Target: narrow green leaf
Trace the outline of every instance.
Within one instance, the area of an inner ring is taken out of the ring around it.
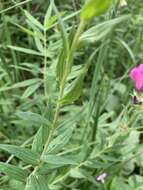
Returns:
[[[43,155],[41,159],[42,159],[42,161],[46,162],[44,163],[49,163],[50,164],[63,166],[66,165],[77,165],[77,162],[65,156],[53,155],[47,154],[49,155]]]
[[[24,32],[31,36],[34,36],[35,35],[34,32],[16,23],[12,22],[9,22],[18,27]]]
[[[123,15],[125,16],[121,16],[117,18],[106,21],[98,24],[92,27],[86,31],[81,34],[80,41],[83,42],[90,42],[94,43],[93,42],[101,40],[114,29],[115,26],[116,28],[116,25],[121,23],[121,22],[125,21],[130,18],[130,15]]]
[[[69,48],[68,37],[64,24],[63,20],[57,8],[53,2],[53,10],[55,11],[57,18],[58,16],[59,25],[61,32],[62,39],[63,41],[63,45],[65,50],[65,54],[67,54],[69,52]]]
[[[78,168],[74,168],[70,169],[70,176],[77,179],[86,178],[82,172],[82,170]]]
[[[12,88],[20,88],[32,85],[36,83],[36,84],[41,81],[40,79],[36,78],[32,79],[30,79],[17,83],[12,86]]]
[[[33,94],[33,92],[34,94],[36,90],[40,87],[42,83],[39,81],[39,82],[35,84],[28,87],[23,94],[21,98],[23,99],[27,98]]]
[[[60,134],[53,140],[51,142],[49,145],[48,150],[48,154],[50,151],[50,153],[54,151],[56,151],[62,149],[62,147],[64,147],[69,141],[72,136],[73,132],[74,128],[75,130],[75,125],[73,121],[71,122],[67,123],[69,124],[64,124],[67,128],[68,129],[64,130],[64,132]]]
[[[135,66],[136,62],[135,56],[132,50],[126,42],[120,38],[117,38],[117,39],[121,44],[127,51],[129,55],[130,56],[132,61]]]
[[[98,56],[98,57],[95,68],[94,72],[94,76],[93,78],[91,87],[90,92],[89,107],[89,113],[88,118],[89,116],[88,120],[89,119],[93,110],[93,109],[95,102],[96,93],[98,92],[98,88],[94,88],[97,86],[100,74],[100,70],[102,65],[104,62],[105,58],[107,54],[107,46],[108,48],[107,44],[103,43],[101,47],[100,46],[100,50]]]
[[[21,7],[21,6],[30,2],[31,1],[33,0],[26,0],[19,3],[15,3],[13,6],[9,6],[8,8],[1,10],[0,9],[0,14],[4,13],[13,9],[17,7]]]
[[[44,53],[44,47],[40,39],[40,35],[39,37],[38,33],[35,32],[34,38],[37,49],[39,52]]]
[[[20,112],[16,112],[16,115],[21,119],[25,121],[31,122],[32,123],[37,125],[35,126],[40,125],[47,125],[51,123],[43,116],[37,113],[34,113],[29,111],[25,112],[19,111]]]
[[[24,170],[20,168],[6,163],[0,162],[0,172],[2,172],[9,176],[11,178],[15,179],[19,181],[25,182],[25,180],[28,175],[27,171]]]
[[[49,189],[47,182],[47,178],[46,180],[45,176],[39,175],[34,174],[36,175],[30,175],[30,176],[27,181],[27,183],[25,189],[26,190],[49,190]]]
[[[47,29],[47,25],[49,25],[46,23],[49,23],[49,19],[50,19],[52,13],[53,1],[54,0],[51,1],[45,16],[44,21],[44,28]]]
[[[36,26],[42,30],[44,30],[44,28],[40,22],[31,15],[28,11],[24,10],[24,12],[29,21]]]
[[[66,53],[65,55],[64,49],[63,49],[60,54],[58,60],[56,69],[57,77],[58,80],[60,84],[61,83],[64,73],[65,67]]]
[[[8,86],[0,88],[0,92],[9,90],[13,89],[26,87],[32,85],[36,83],[38,83],[42,80],[40,79],[35,79],[37,78],[33,79],[29,79],[21,82],[16,83],[12,86]]]
[[[74,37],[76,33],[76,28],[74,24],[73,25],[71,29],[70,28],[69,38],[68,36],[70,47],[72,45]]]
[[[48,29],[52,28],[57,25],[57,22],[56,22],[58,18],[57,17],[56,15],[55,15],[51,17],[46,25],[46,27],[47,31]],[[68,16],[63,17],[63,21],[66,21],[71,19],[78,15],[80,11],[76,11],[76,12],[66,15]],[[62,16],[64,16],[66,12],[65,11],[61,11],[59,14]]]
[[[67,56],[65,53],[64,47],[61,51],[61,52],[58,58],[56,70],[57,76],[57,78],[59,82],[59,84],[61,84],[65,69],[66,60]],[[69,37],[69,43],[71,47],[71,43],[72,44],[75,33],[75,27],[74,24],[70,32]]]
[[[82,69],[80,71],[77,78],[71,83],[67,91],[62,99],[60,100],[61,104],[67,103],[71,103],[78,99],[80,97],[82,89],[82,85],[83,85],[84,78],[92,62],[92,60],[97,52],[97,50],[95,50],[91,55],[87,61],[86,62]]]
[[[12,154],[23,161],[24,162],[28,164],[37,165],[38,161],[38,154],[28,149],[21,147],[13,145],[1,144],[0,145],[0,149],[3,150],[4,150],[10,153],[11,154]]]
[[[44,36],[44,32],[39,29],[38,27],[33,24],[27,19],[26,18],[26,22],[30,29],[31,28],[33,30],[34,36],[37,35],[38,35],[41,40],[44,41],[45,40]]]
[[[70,86],[67,92],[64,96],[60,101],[61,104],[70,103],[74,102],[76,100],[80,97],[81,93],[82,87],[84,77],[83,75],[81,76],[74,80],[76,81],[72,82],[72,84],[70,84]]]
[[[43,147],[48,136],[48,127],[46,126],[41,126],[37,133],[36,134],[34,138],[32,146],[32,150],[35,152],[38,152],[40,155],[43,149]]]
[[[43,54],[34,50],[29,49],[21,47],[13,46],[10,45],[7,47],[16,51],[28,54],[33,55],[43,56]]]

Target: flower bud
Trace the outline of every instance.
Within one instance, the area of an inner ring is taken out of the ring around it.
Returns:
[[[141,92],[143,92],[143,64],[141,64],[137,67],[135,67],[131,69],[130,73],[130,77],[133,82],[134,86],[136,90],[136,91]]]
[[[92,19],[92,18],[100,15],[107,11],[108,9],[111,5],[112,4],[112,0],[89,0],[84,6],[82,10],[81,9],[81,13],[80,16],[81,20],[87,20]]]

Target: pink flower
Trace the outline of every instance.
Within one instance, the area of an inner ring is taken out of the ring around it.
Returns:
[[[143,64],[141,64],[137,67],[134,67],[130,72],[130,77],[133,82],[135,89],[140,92],[143,92]]]
[[[107,177],[107,173],[105,172],[102,173],[96,177],[96,180],[99,182],[104,182],[105,178]]]

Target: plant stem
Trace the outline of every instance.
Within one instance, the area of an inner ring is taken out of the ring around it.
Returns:
[[[48,138],[41,156],[43,156],[47,150],[50,142],[52,138],[57,125],[58,118],[60,110],[61,104],[60,105],[60,100],[62,99],[64,92],[64,90],[66,83],[68,75],[70,72],[72,65],[73,60],[73,56],[78,44],[80,35],[84,28],[85,24],[82,20],[78,28],[74,38],[73,41],[69,54],[67,56],[65,72],[61,83],[59,95],[58,97],[56,109],[54,117],[53,122],[51,129],[51,131]]]
[[[61,89],[60,90],[60,91],[57,104],[55,113],[54,117],[53,122],[49,136],[44,147],[44,149],[41,155],[42,157],[44,155],[48,148],[50,142],[53,136],[56,126],[59,114],[60,110],[60,102],[59,102],[63,95],[64,87],[63,85]]]
[[[51,128],[51,130],[47,140],[44,146],[43,153],[42,151],[41,158],[47,152],[48,148],[49,145],[53,137],[57,124],[60,111],[61,104],[60,101],[62,98],[64,94],[64,90],[66,83],[68,75],[70,72],[72,65],[73,60],[73,56],[78,44],[80,35],[82,32],[84,28],[85,24],[85,22],[81,21],[81,22],[74,37],[73,42],[71,46],[71,48],[67,56],[66,63],[65,73],[64,73],[62,81],[60,87],[59,95],[57,101],[56,110],[55,108],[55,113],[53,121]],[[46,89],[46,75],[47,59],[46,50],[45,50],[44,67],[44,85],[45,91]],[[38,160],[40,161],[38,166],[36,166],[31,174],[31,175],[34,174],[43,163],[42,159]],[[45,96],[47,96],[47,92],[46,90],[45,92]],[[44,33],[45,37],[45,40],[46,38],[46,33]],[[46,46],[46,40],[45,41],[45,48]]]
[[[8,11],[13,9],[17,7],[19,7],[27,3],[33,1],[31,0],[28,0],[18,3],[17,4],[12,6],[0,11],[0,15],[1,14]]]
[[[44,77],[44,91],[46,99],[46,102],[48,98],[47,89],[47,53],[46,48],[47,50],[47,43],[46,45],[47,40],[45,39],[47,39],[46,34],[46,30],[44,30],[44,73],[43,71]]]
[[[107,189],[105,182],[101,183],[103,184],[104,190],[108,190]]]

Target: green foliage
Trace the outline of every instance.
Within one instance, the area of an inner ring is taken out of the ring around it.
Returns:
[[[7,0],[0,3],[0,124],[0,190],[96,190],[118,190],[122,189],[129,190],[143,190],[143,160],[142,155],[143,147],[142,127],[143,123],[142,114],[142,105],[133,105],[130,95],[133,91],[128,75],[131,68],[142,61],[143,42],[142,17],[142,0],[102,1],[97,0],[81,1],[72,0],[66,1],[51,0],[46,2],[39,0],[31,1]],[[103,183],[96,181],[96,177],[104,172],[108,173]]]
[[[36,165],[38,162],[38,157],[37,153],[33,152],[28,149],[25,148],[12,145],[0,144],[0,149],[4,150],[12,154],[18,158],[22,160],[26,163]]]
[[[28,179],[27,184],[25,190],[48,190],[49,189],[48,186],[46,179],[45,180],[44,176],[38,175],[31,175]]]
[[[6,174],[12,178],[17,180],[20,181],[25,182],[26,178],[27,176],[28,178],[28,172],[27,172],[24,170],[12,165],[1,162],[0,163],[0,171]]]

